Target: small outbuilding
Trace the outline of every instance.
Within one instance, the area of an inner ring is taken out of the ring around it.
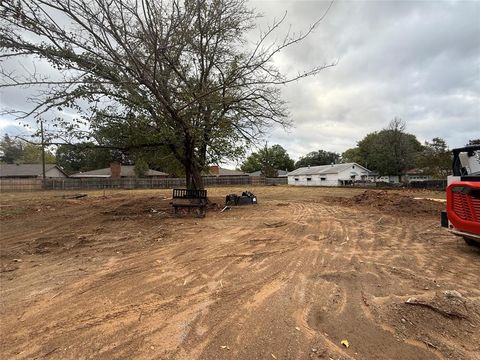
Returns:
[[[426,173],[423,169],[411,169],[406,172],[406,173],[404,177],[405,181],[409,183],[413,182],[417,182],[422,181],[420,182],[432,180],[433,178],[430,174]]]
[[[336,164],[316,166],[311,166],[299,168],[293,171],[288,173],[288,185],[309,186],[336,186],[347,185],[359,181],[366,181],[371,171],[356,163],[344,163],[340,164]]]
[[[400,183],[400,177],[397,175],[384,175],[380,176],[378,173],[372,172],[366,179],[372,182],[379,182],[383,183],[396,184]]]

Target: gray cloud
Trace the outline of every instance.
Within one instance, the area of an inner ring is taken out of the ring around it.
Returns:
[[[296,158],[309,150],[322,149],[341,152],[352,146],[369,132],[381,129],[396,115],[407,121],[407,130],[415,134],[422,141],[438,136],[444,137],[451,147],[462,146],[469,139],[480,136],[480,3],[466,1],[452,2],[430,1],[371,1],[365,2],[337,1],[317,30],[305,43],[283,54],[278,62],[283,69],[291,71],[339,59],[338,65],[321,73],[317,78],[290,85],[282,92],[289,103],[295,127],[287,136],[274,130],[269,139],[270,143],[281,142]],[[254,4],[269,18],[278,17],[282,11],[288,11],[288,20],[296,30],[303,28],[322,14],[329,3],[322,1],[258,1]]]

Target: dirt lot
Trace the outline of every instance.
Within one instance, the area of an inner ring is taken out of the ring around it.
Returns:
[[[259,187],[251,189],[259,196],[259,205],[232,209],[222,213],[212,208],[205,219],[172,217],[169,208],[170,191],[127,191],[92,193],[81,199],[62,199],[62,193],[2,194],[0,211],[1,249],[1,354],[7,359],[298,359],[480,359],[480,252],[440,228],[438,212],[444,204],[412,197],[443,198],[443,193],[368,191],[353,189]],[[212,200],[220,203],[224,195],[242,190],[233,188],[209,189]],[[340,343],[348,339],[348,348]]]

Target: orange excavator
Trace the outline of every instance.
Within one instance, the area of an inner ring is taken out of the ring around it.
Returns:
[[[447,198],[447,204],[446,211],[442,211],[441,222],[442,226],[447,228],[456,235],[463,237],[467,244],[480,246],[480,145],[476,145],[455,149],[453,151],[453,175],[448,177],[448,183],[446,192]]]

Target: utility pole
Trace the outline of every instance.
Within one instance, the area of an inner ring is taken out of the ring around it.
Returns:
[[[46,178],[45,161],[45,152],[44,135],[43,126],[43,122],[41,119],[40,124],[41,139],[42,157],[42,170],[43,180],[47,179]]]

